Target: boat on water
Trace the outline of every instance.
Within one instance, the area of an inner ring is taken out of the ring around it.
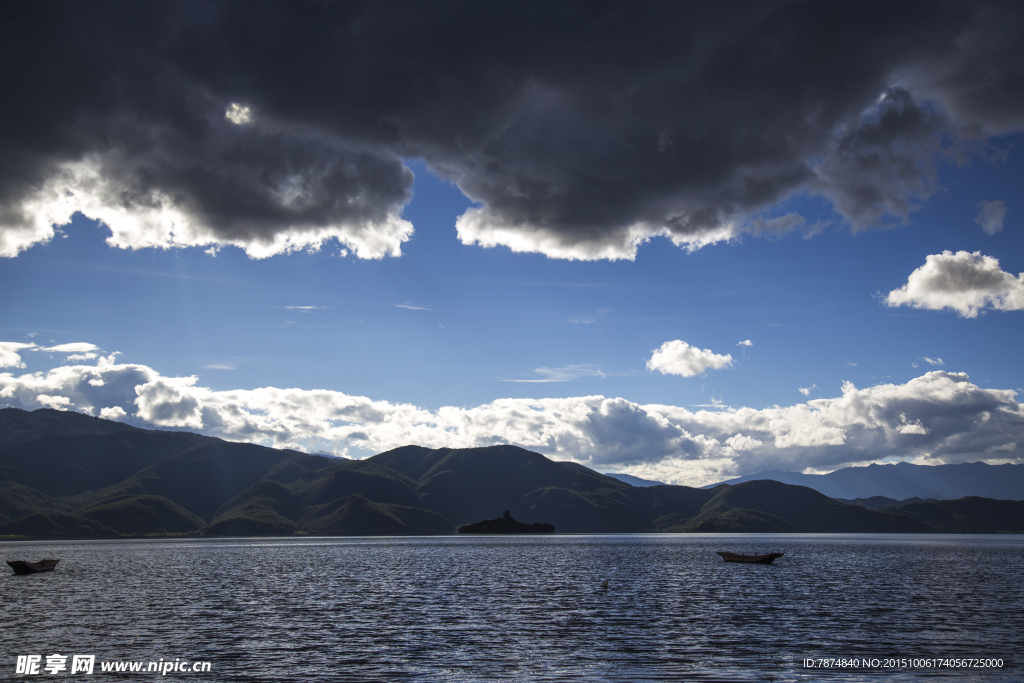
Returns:
[[[59,561],[58,559],[43,559],[37,562],[30,562],[18,560],[14,561],[7,561],[7,563],[13,570],[17,574],[29,574],[54,570]]]
[[[785,553],[772,553],[761,555],[745,555],[719,551],[718,552],[725,562],[753,563],[760,564],[770,564],[776,559],[783,556]]]

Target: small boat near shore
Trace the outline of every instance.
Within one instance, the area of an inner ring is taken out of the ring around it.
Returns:
[[[50,571],[54,570],[59,561],[58,559],[43,559],[37,562],[30,562],[18,560],[14,561],[7,561],[7,564],[13,569],[14,573],[19,575],[36,573]]]
[[[725,562],[753,563],[760,564],[769,564],[773,563],[775,559],[782,557],[785,553],[772,553],[761,555],[745,555],[719,551],[718,552]]]

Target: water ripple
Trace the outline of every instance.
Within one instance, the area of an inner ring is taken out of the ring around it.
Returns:
[[[94,653],[98,660],[147,660],[179,657],[213,662],[212,680],[223,681],[703,681],[904,681],[928,678],[988,681],[1023,681],[1019,667],[985,672],[906,670],[883,672],[809,671],[798,666],[802,657],[1020,656],[1024,651],[1024,536],[629,535],[613,536],[147,540],[0,544],[6,559],[62,558],[57,572],[26,577],[7,575],[0,583],[5,615],[0,641],[2,676],[13,674],[15,654]],[[714,550],[740,552],[784,551],[786,556],[770,566],[725,564]],[[200,680],[196,674],[169,674],[152,680]]]

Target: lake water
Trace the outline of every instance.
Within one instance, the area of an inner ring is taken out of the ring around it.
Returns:
[[[605,535],[595,536],[228,539],[0,542],[3,559],[61,558],[56,572],[25,576],[5,575],[0,582],[0,679],[243,681],[676,681],[902,681],[909,680],[1024,681],[1024,536],[840,535]],[[812,657],[873,659],[1004,658],[1004,669],[956,671],[908,666],[885,670],[809,670],[800,663]],[[94,654],[96,661],[92,676],[69,671],[16,676],[17,655],[55,655]],[[101,661],[210,661],[210,673],[100,674]],[[724,563],[714,551],[786,553],[771,566]]]

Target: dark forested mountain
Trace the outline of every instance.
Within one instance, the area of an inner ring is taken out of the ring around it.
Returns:
[[[634,487],[574,463],[552,461],[542,455],[513,446],[502,445],[483,448],[430,450],[415,446],[406,446],[372,457],[365,461],[399,472],[415,482],[415,491],[424,506],[437,511],[457,525],[471,523],[491,517],[505,509],[517,512],[530,495],[546,487],[582,494],[595,494],[600,491],[626,491]],[[550,521],[537,519],[532,514],[519,518],[525,521]]]
[[[970,498],[954,501],[911,502],[862,506],[834,500],[810,488],[771,481],[754,481],[703,489],[663,485],[637,487],[573,463],[552,461],[540,454],[507,445],[468,449],[431,449],[409,445],[360,461],[241,444],[179,431],[145,430],[84,415],[50,410],[27,411],[0,409],[0,536],[73,537],[161,534],[250,535],[309,534],[449,534],[461,525],[492,518],[505,510],[523,523],[552,523],[559,532],[884,532],[1024,532],[1024,502]]]
[[[34,440],[50,434],[104,434],[120,432],[144,431],[118,422],[94,418],[77,412],[42,409],[32,412],[10,408],[0,410],[0,452],[11,446],[25,441]]]
[[[867,499],[880,496],[899,501],[914,497],[925,499],[955,499],[972,496],[1009,500],[1024,500],[1024,465],[990,465],[980,462],[970,463],[941,465],[918,465],[903,463],[844,468],[824,475],[814,475],[774,470],[724,481],[724,485],[759,480],[770,480],[812,488],[830,497],[842,499]]]
[[[961,499],[913,503],[900,506],[897,512],[917,520],[931,531],[942,533],[1000,533],[1009,531],[1020,532],[1024,531],[1024,501],[999,500],[977,497],[966,497]],[[884,508],[883,511],[895,510],[892,508]]]

